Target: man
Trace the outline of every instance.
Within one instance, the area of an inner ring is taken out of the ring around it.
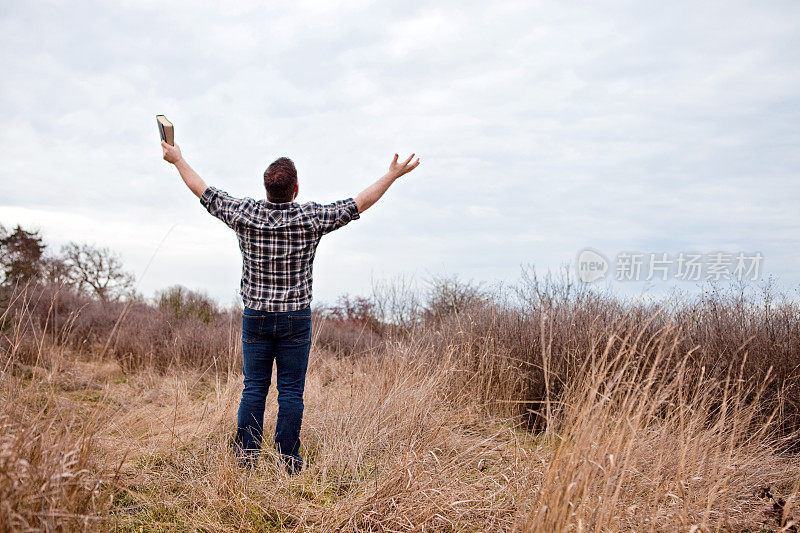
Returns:
[[[271,163],[263,175],[267,200],[239,199],[206,184],[183,158],[179,147],[162,142],[163,158],[176,167],[187,187],[195,194],[206,209],[236,232],[243,258],[241,293],[244,305],[242,331],[244,387],[238,413],[236,448],[247,467],[254,464],[261,446],[265,401],[271,380],[273,360],[277,366],[278,414],[275,435],[275,445],[289,473],[297,473],[302,467],[299,436],[304,405],[303,396],[311,339],[312,266],[316,248],[322,236],[347,224],[379,200],[393,182],[419,165],[419,158],[411,164],[414,154],[400,164],[396,153],[387,173],[355,197],[325,205],[312,202],[300,204],[294,202],[299,190],[295,166],[290,159],[283,157]]]

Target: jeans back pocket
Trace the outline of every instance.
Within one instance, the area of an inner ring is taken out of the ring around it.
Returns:
[[[296,344],[301,344],[310,343],[311,339],[312,323],[310,315],[289,315],[289,341]]]

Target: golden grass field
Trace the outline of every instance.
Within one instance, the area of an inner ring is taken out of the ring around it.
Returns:
[[[228,347],[205,364],[132,365],[111,343],[93,342],[80,347],[53,340],[44,328],[33,328],[33,306],[7,314],[0,382],[0,530],[241,531],[794,531],[800,487],[800,458],[788,451],[786,430],[781,430],[783,403],[767,402],[769,380],[753,380],[744,353],[722,373],[696,363],[697,351],[681,349],[682,326],[667,322],[651,329],[640,317],[616,323],[616,331],[593,329],[594,347],[570,373],[557,366],[569,350],[544,316],[539,318],[537,361],[521,361],[477,319],[490,320],[491,310],[453,314],[404,334],[382,332],[380,350],[361,353],[336,351],[324,338],[358,322],[318,320],[308,377],[302,438],[307,468],[292,478],[275,466],[275,457],[266,449],[256,470],[240,469],[230,447],[242,385],[235,314],[221,315],[217,331]],[[534,385],[525,370],[534,364],[543,377],[544,402],[521,393]],[[269,391],[265,428],[275,428],[275,391]],[[572,340],[581,327],[561,321],[558,327]],[[496,314],[497,327],[508,327],[509,316]],[[535,404],[535,423],[527,404]]]

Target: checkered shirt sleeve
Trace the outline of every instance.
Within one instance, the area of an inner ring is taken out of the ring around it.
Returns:
[[[360,217],[357,205],[352,197],[347,199],[334,202],[326,205],[314,204],[317,223],[322,234],[326,234],[339,228]]]
[[[232,229],[236,229],[236,223],[240,216],[242,204],[244,203],[244,199],[233,198],[225,192],[213,187],[209,186],[204,192],[200,199],[201,204],[207,209],[210,214],[221,220]]]

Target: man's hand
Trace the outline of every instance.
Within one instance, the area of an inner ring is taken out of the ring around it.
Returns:
[[[411,156],[402,163],[398,163],[398,154],[395,154],[394,158],[389,168],[389,176],[390,174],[394,180],[413,170],[421,163],[418,157],[414,163],[409,165],[415,154],[412,153]]]
[[[161,144],[163,152],[163,159],[172,164],[176,164],[182,159],[182,155],[180,149],[178,145],[170,145],[164,141],[162,141]]]
[[[355,199],[359,212],[362,213],[380,199],[392,183],[401,176],[415,169],[420,163],[419,157],[413,164],[411,162],[415,154],[413,154],[402,163],[398,163],[398,155],[396,153],[387,173],[377,181],[359,194]]]

